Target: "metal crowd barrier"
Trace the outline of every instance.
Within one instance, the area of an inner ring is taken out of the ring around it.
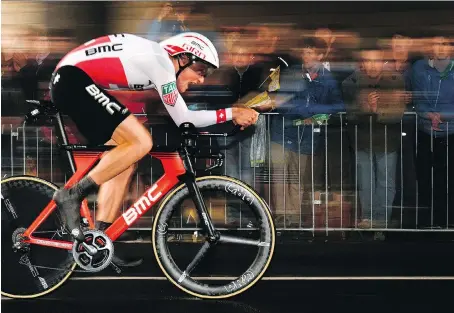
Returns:
[[[319,135],[322,143],[318,149],[312,145],[311,153],[306,157],[297,152],[290,157],[298,158],[298,171],[289,173],[284,163],[281,174],[272,168],[272,162],[289,158],[288,151],[284,148],[285,140],[284,116],[276,114],[264,114],[266,129],[264,135],[266,145],[261,147],[255,142],[252,146],[252,156],[257,148],[265,148],[265,159],[259,164],[251,164],[247,156],[251,156],[251,140],[257,140],[257,137],[246,137],[244,141],[231,143],[231,149],[227,150],[222,147],[228,144],[227,139],[207,143],[226,154],[225,164],[220,173],[238,177],[252,185],[270,205],[272,211],[275,216],[277,229],[326,233],[338,231],[403,231],[410,232],[433,231],[453,231],[447,225],[440,227],[433,227],[433,210],[445,210],[449,215],[449,200],[445,208],[434,207],[433,201],[431,207],[421,207],[418,201],[418,188],[414,155],[417,151],[418,132],[417,127],[418,115],[407,111],[400,123],[400,130],[395,177],[395,197],[392,202],[392,206],[386,208],[386,221],[384,225],[369,227],[361,227],[361,210],[374,211],[375,207],[362,208],[359,189],[358,160],[358,126],[349,127],[344,113],[339,114],[339,123],[335,125],[327,124],[306,126],[306,130],[312,130],[312,137]],[[22,127],[20,118],[14,119],[2,118],[2,179],[15,175],[32,175],[45,178],[61,186],[68,178],[55,145],[54,129],[47,127]],[[128,198],[134,200],[143,193],[146,187],[162,174],[162,169],[148,157],[145,166],[141,166],[133,178]],[[283,142],[275,142],[282,148],[279,152],[273,151],[269,124],[282,121]],[[153,209],[135,227],[135,229],[150,229],[153,221]],[[430,212],[431,219],[429,224],[422,228],[419,221],[421,212]],[[190,212],[180,218],[188,224],[192,223],[193,216]],[[388,197],[388,178],[386,173],[385,197]],[[293,184],[291,190],[285,189],[285,181]],[[336,162],[341,165],[335,171],[331,168]],[[371,188],[369,191],[371,200],[376,196]],[[124,201],[123,211],[128,208],[128,200]],[[303,125],[297,126],[299,135],[303,130]],[[302,177],[301,171],[309,172],[306,178]],[[337,183],[333,183],[333,176],[340,177]],[[295,203],[296,198],[297,207],[289,207],[291,202]],[[226,212],[218,216],[227,218]],[[449,168],[449,158],[447,152],[447,165]],[[280,204],[275,208],[276,198]],[[388,134],[385,126],[385,141]],[[304,163],[311,166],[303,168]],[[92,208],[96,210],[95,200]],[[371,161],[370,170],[374,170]],[[372,130],[369,135],[372,141]],[[333,142],[336,148],[333,153]],[[388,170],[388,162],[384,166]],[[237,171],[231,171],[235,167]]]

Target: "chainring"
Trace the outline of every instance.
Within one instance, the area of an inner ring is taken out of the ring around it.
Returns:
[[[72,250],[73,256],[75,261],[79,267],[89,272],[97,272],[101,271],[110,265],[114,254],[114,246],[111,240],[104,232],[97,230],[88,230],[84,232],[85,242],[79,242],[75,241]]]

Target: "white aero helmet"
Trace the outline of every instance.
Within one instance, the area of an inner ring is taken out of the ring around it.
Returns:
[[[175,56],[180,54],[184,54],[188,55],[191,61],[185,66],[180,66],[180,70],[178,71],[177,76],[187,67],[195,63],[202,63],[208,66],[206,71],[212,71],[215,69],[219,68],[219,59],[217,51],[214,45],[207,37],[195,32],[184,32],[168,38],[160,42],[160,45],[167,51],[170,56]]]

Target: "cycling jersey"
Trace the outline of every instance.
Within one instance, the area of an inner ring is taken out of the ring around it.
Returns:
[[[93,81],[97,85],[106,90],[131,90],[140,91],[154,89],[158,92],[161,99],[171,117],[178,126],[184,122],[191,122],[197,127],[203,127],[232,120],[232,109],[227,109],[203,111],[190,111],[177,88],[175,70],[167,52],[158,43],[130,34],[114,34],[91,40],[69,52],[59,63],[55,71],[65,66],[74,66],[84,71]],[[88,85],[87,93],[94,92]]]

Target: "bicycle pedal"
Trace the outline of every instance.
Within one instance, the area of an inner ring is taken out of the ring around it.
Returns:
[[[121,271],[120,267],[119,267],[112,261],[110,262],[110,266],[117,274],[121,274],[122,271]]]
[[[87,218],[81,218],[81,223],[80,223],[82,228],[85,229],[83,228],[89,229],[90,225],[89,226],[89,222]]]

